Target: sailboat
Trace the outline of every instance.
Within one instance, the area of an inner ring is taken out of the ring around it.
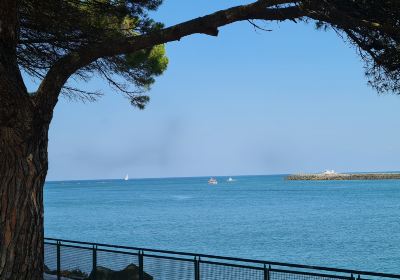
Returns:
[[[125,181],[128,181],[129,179],[129,177],[127,173],[126,176],[124,178]]]

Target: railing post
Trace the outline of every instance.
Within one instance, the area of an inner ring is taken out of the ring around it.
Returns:
[[[353,273],[351,273],[351,275],[350,280],[355,280],[354,275],[353,277]]]
[[[194,260],[194,272],[195,280],[200,280],[200,257],[195,257]]]
[[[143,250],[141,250],[138,255],[139,257],[139,280],[144,280],[144,254]]]
[[[92,267],[93,275],[93,280],[96,280],[97,278],[97,245],[93,245],[93,249],[92,253],[93,259],[92,257],[93,263]]]
[[[269,265],[267,269],[266,264],[264,264],[264,280],[270,280],[270,272],[271,266]]]
[[[61,248],[60,248],[61,246],[60,241],[57,241],[56,245],[57,247],[57,280],[60,280],[61,278]]]

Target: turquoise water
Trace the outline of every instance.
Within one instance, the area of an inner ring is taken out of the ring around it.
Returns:
[[[47,182],[45,188],[45,235],[49,237],[166,249],[298,263],[398,273],[400,272],[400,180],[374,181],[286,181],[283,176],[240,176],[236,181],[228,183],[225,177],[217,177],[219,185],[207,185],[207,178],[179,178],[157,179]]]

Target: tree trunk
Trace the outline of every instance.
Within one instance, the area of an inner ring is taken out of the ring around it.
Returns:
[[[43,280],[43,240],[44,236],[43,217],[43,188],[48,166],[47,149],[48,137],[48,125],[36,125],[28,119],[16,127],[9,127],[5,125],[0,125],[0,280]]]
[[[48,165],[47,150],[49,121],[52,114],[45,120],[43,115],[26,89],[17,62],[16,49],[19,33],[19,19],[18,6],[21,1],[11,0],[0,0],[0,280],[43,280],[43,239],[44,235],[43,222],[43,187]]]

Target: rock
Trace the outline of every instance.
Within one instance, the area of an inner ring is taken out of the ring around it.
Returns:
[[[63,279],[87,279],[88,275],[88,274],[84,272],[79,269],[74,269],[70,271],[68,270],[64,270],[60,271],[60,275],[62,278]],[[57,270],[50,270],[45,264],[44,266],[44,274],[47,278],[48,279],[57,279]],[[53,275],[54,276],[53,278],[49,277]]]
[[[96,271],[96,278],[94,278],[94,272],[93,270],[87,279],[88,280],[95,280],[93,279],[100,280],[139,280],[139,268],[137,265],[133,264],[129,264],[127,267],[120,271],[115,271],[105,267],[99,266],[97,266]],[[151,280],[154,278],[153,277],[145,272],[143,274],[143,280]]]
[[[79,269],[75,269],[70,271],[68,270],[62,270],[60,273],[61,276],[73,279],[87,279],[88,275],[88,274],[84,272]]]

